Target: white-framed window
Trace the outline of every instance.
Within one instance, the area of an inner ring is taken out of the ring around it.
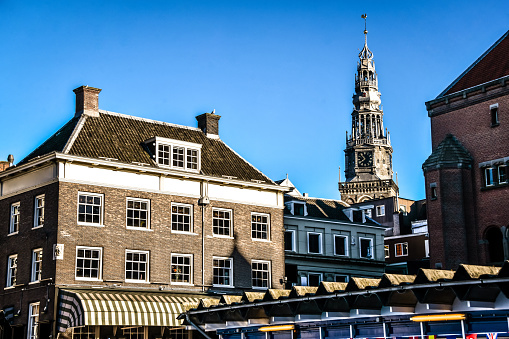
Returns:
[[[318,287],[323,278],[321,273],[308,273],[308,286],[311,286]]]
[[[401,213],[405,216],[407,216],[408,212],[407,211],[407,206],[405,205],[400,205],[399,208],[400,213]]]
[[[45,195],[43,194],[35,197],[34,214],[34,221],[33,228],[43,227],[44,223],[45,201]]]
[[[188,285],[192,284],[193,268],[193,254],[177,254],[173,253],[171,256],[171,284],[184,284]]]
[[[251,215],[251,231],[252,239],[257,240],[270,240],[270,215],[263,213],[254,213],[254,211]]]
[[[348,246],[348,236],[344,235],[334,235],[333,240],[334,238],[334,254],[340,256],[347,256],[349,255]]]
[[[10,209],[10,221],[9,234],[14,234],[19,232],[20,214],[20,202],[16,202],[11,204]]]
[[[296,250],[296,231],[294,230],[285,230],[284,237],[284,247],[285,251],[290,251],[295,252]]]
[[[397,257],[404,256],[408,256],[408,243],[406,242],[404,243],[399,243],[395,244],[395,256]]]
[[[385,258],[390,258],[390,246],[388,245],[384,245],[384,250]]]
[[[257,260],[252,260],[251,264],[252,266],[252,287],[255,289],[269,289],[271,285],[271,269],[269,261]]]
[[[125,265],[125,280],[128,282],[149,282],[149,252],[147,251],[126,250]]]
[[[496,169],[493,167],[487,167],[489,168],[485,168],[485,181],[486,187],[493,186],[495,185],[495,181]]]
[[[362,258],[373,259],[373,239],[371,238],[359,237],[359,245],[360,257]]]
[[[317,254],[322,254],[322,235],[321,233],[311,232],[307,232],[308,249],[308,253]]]
[[[229,287],[233,287],[233,258],[219,257],[213,257],[213,286]]]
[[[376,207],[376,215],[377,217],[381,216],[385,216],[385,205],[379,205],[377,206]]]
[[[349,280],[349,276],[347,275],[342,275],[336,274],[334,277],[334,281],[337,282],[348,282]]]
[[[201,144],[187,142],[178,140],[156,137],[155,140],[155,148],[156,162],[162,166],[177,169],[198,172],[201,166]]]
[[[127,197],[126,200],[126,227],[132,229],[150,229],[150,200],[146,199],[134,198]]]
[[[430,256],[429,247],[429,239],[425,239],[425,243],[424,241],[425,247],[425,257],[429,257]]]
[[[214,236],[220,236],[229,237],[233,236],[232,227],[232,210],[230,209],[212,208],[213,233]]]
[[[365,212],[365,216],[371,218],[372,218],[372,210],[370,209],[366,209],[364,210]]]
[[[7,268],[7,276],[6,287],[11,287],[16,285],[17,267],[17,254],[13,254],[15,255],[11,255],[8,257]]]
[[[172,227],[172,232],[179,232],[192,233],[193,229],[192,227],[193,223],[193,205],[187,204],[175,203],[171,203],[171,211],[172,219],[171,223]]]
[[[29,304],[28,325],[28,329],[27,338],[30,339],[38,339],[39,337],[39,330],[38,326],[39,322],[39,318],[40,302],[35,302],[37,303],[33,303]]]
[[[100,247],[94,247],[76,246],[76,259],[75,280],[102,280],[102,253],[103,249]]]
[[[103,225],[103,194],[92,193],[84,192],[78,192],[78,224],[99,226]]]
[[[498,169],[498,183],[501,184],[508,183],[507,170],[507,166],[505,165],[499,165],[497,169]]]
[[[41,280],[42,272],[42,260],[43,252],[42,248],[38,248],[40,249],[34,249],[32,252],[32,261],[31,278],[31,282],[37,282]]]

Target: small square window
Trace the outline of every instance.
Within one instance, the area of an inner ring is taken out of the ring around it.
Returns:
[[[126,225],[128,228],[141,229],[149,229],[150,213],[150,200],[145,199],[127,198],[126,201]]]
[[[322,274],[318,273],[308,273],[308,286],[312,286],[317,287],[319,286],[321,281],[322,281]]]
[[[41,227],[44,225],[44,221],[45,201],[45,195],[40,195],[35,197],[34,216],[34,221],[33,228]]]
[[[19,232],[20,216],[20,202],[16,202],[16,203],[11,204],[10,215],[10,221],[9,234],[14,234]]]
[[[171,257],[171,276],[170,274],[172,284],[188,284],[186,285],[192,284],[192,264],[193,258],[191,254],[172,254]]]
[[[102,218],[103,210],[102,212],[103,195],[101,194],[79,192],[78,197],[78,223],[88,225],[102,225]]]
[[[376,215],[377,217],[381,216],[385,216],[385,205],[379,205],[377,206],[376,207]]]
[[[193,206],[191,205],[185,204],[171,203],[172,215],[172,231],[177,232],[183,232],[190,233],[193,231],[192,226],[193,220],[192,216]]]
[[[406,243],[399,243],[395,244],[395,256],[397,257],[404,256],[408,256],[408,243],[404,242]]]
[[[308,253],[317,254],[321,254],[322,252],[322,235],[323,234],[319,233],[307,232],[308,238]]]
[[[337,282],[348,282],[349,280],[349,276],[347,275],[335,275],[334,277],[334,281]]]
[[[334,235],[334,254],[337,255],[344,256],[348,256],[348,238],[347,236],[339,235]]]
[[[227,209],[212,208],[213,234],[216,236],[222,236],[229,237],[233,235],[232,228],[232,210]]]
[[[233,287],[233,258],[226,258],[214,257],[213,260],[213,286]]]

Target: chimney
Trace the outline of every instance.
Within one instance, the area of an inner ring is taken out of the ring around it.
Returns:
[[[101,89],[91,87],[87,86],[82,86],[72,90],[76,95],[76,107],[75,118],[83,114],[93,117],[99,117],[99,110],[98,99]]]
[[[218,137],[218,122],[221,117],[221,116],[215,114],[215,110],[214,110],[210,113],[204,113],[200,115],[199,114],[196,118],[198,122],[198,128],[209,137]]]

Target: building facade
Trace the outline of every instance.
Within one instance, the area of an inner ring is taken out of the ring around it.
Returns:
[[[380,93],[378,89],[378,79],[373,58],[373,54],[367,46],[367,30],[365,30],[365,45],[359,54],[359,58],[355,80],[355,92],[353,96],[354,109],[352,113],[352,121],[351,134],[346,133],[345,166],[345,181],[339,183],[339,190],[342,200],[349,204],[361,202],[366,200],[392,197],[398,195],[398,186],[393,180],[392,157],[393,152],[390,141],[390,135],[383,123],[383,111],[381,107]]]
[[[430,250],[431,267],[455,268],[461,263],[500,265],[505,260],[509,258],[508,236],[509,212],[506,207],[509,195],[508,165],[509,159],[509,115],[509,89],[507,85],[509,78],[509,65],[507,56],[509,52],[509,32],[507,32],[436,98],[426,103],[428,114],[431,120],[432,144],[432,153],[423,165],[425,180],[430,240],[433,245]]]
[[[176,319],[177,315],[206,296],[283,287],[284,276],[283,223],[283,194],[287,189],[274,183],[219,139],[219,116],[210,112],[197,116],[198,128],[177,125],[100,110],[98,106],[99,89],[83,86],[76,89],[76,114],[64,126],[19,163],[0,173],[0,268],[0,308],[10,324],[6,338],[149,338],[188,338],[190,334]],[[75,312],[78,307],[83,307],[83,313]]]

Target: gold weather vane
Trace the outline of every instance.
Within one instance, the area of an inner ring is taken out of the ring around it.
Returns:
[[[365,13],[366,14],[362,14],[361,17],[362,18],[365,20],[365,28],[364,33],[366,36],[368,32],[367,29],[367,14]]]

